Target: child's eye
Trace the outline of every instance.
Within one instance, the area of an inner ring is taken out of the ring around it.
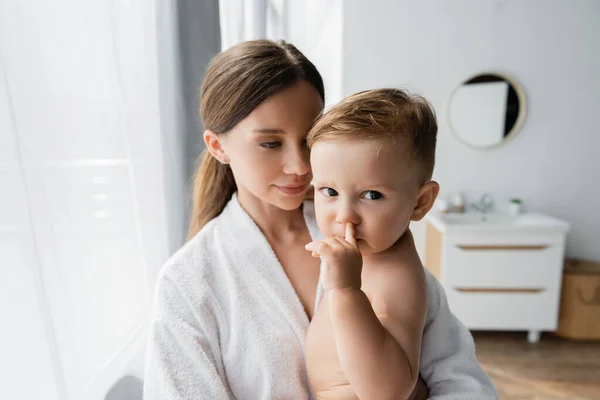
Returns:
[[[331,188],[325,187],[326,188],[321,188],[320,190],[323,195],[329,197],[333,197],[338,195],[337,191]]]
[[[365,199],[372,200],[378,200],[384,197],[383,196],[380,192],[379,192],[371,190],[370,191],[366,191],[363,196]]]
[[[259,144],[260,147],[268,149],[273,149],[280,146],[282,144],[279,142],[264,142]]]

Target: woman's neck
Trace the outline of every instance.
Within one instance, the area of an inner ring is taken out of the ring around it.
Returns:
[[[238,190],[238,200],[241,206],[254,221],[266,237],[275,240],[280,241],[292,234],[296,234],[307,229],[301,206],[293,210],[284,210],[257,197],[245,190]]]

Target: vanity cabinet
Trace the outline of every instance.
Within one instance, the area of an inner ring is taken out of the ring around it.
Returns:
[[[445,289],[450,307],[454,314],[471,330],[495,330],[528,331],[528,341],[537,342],[542,331],[554,331],[557,327],[566,234],[570,225],[563,221],[543,214],[526,214],[515,217],[499,215],[482,216],[477,214],[447,215],[433,213],[427,218],[426,237],[425,266],[439,279]]]

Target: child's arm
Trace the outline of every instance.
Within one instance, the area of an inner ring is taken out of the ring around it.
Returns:
[[[328,265],[329,271],[325,284],[333,330],[340,362],[348,380],[359,398],[409,398],[418,376],[421,339],[427,305],[425,280],[418,256],[406,258],[391,268],[375,283],[378,294],[370,301],[361,289],[360,273],[362,268],[362,260],[351,231],[346,239],[330,238],[309,248],[323,257]],[[402,245],[415,247],[409,234]]]

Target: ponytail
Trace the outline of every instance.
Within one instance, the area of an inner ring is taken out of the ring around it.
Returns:
[[[202,156],[202,160],[194,177],[193,183],[192,210],[188,234],[188,240],[200,231],[204,225],[221,213],[232,196],[237,189],[230,166],[226,164],[222,164],[216,159],[206,149]]]

